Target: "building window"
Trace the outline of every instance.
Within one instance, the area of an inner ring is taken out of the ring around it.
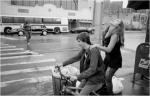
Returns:
[[[61,8],[61,7],[68,10],[78,10],[78,0],[11,0],[11,5],[26,6],[34,7],[36,5],[43,6],[45,4],[52,4],[56,6],[57,8]]]
[[[33,7],[36,5],[36,0],[31,0],[30,2],[29,0],[29,5]]]

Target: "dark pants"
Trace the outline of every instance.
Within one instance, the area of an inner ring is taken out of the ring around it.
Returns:
[[[114,75],[118,68],[114,68],[108,67],[107,68],[105,75],[106,83],[107,87],[107,91],[109,95],[113,95],[113,91],[111,90],[113,90],[112,79],[113,75]]]
[[[27,43],[29,43],[31,38],[31,31],[25,31],[25,35],[26,37]]]
[[[102,87],[103,83],[99,84],[91,84],[93,85],[86,84],[86,81],[82,81],[80,85],[78,86],[81,88],[83,88],[79,94],[80,95],[88,95],[93,91],[95,91]]]

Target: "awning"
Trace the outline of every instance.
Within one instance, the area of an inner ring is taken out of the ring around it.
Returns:
[[[131,8],[136,10],[145,9],[149,9],[150,2],[148,1],[150,0],[129,0],[128,3],[127,8]]]

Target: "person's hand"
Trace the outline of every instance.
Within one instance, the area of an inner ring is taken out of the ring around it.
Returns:
[[[70,80],[73,81],[77,80],[77,76],[70,76]]]
[[[59,68],[63,67],[63,64],[62,63],[57,63],[56,66],[61,67]]]
[[[63,66],[63,64],[62,63],[58,63],[57,65],[56,63],[55,70],[53,71],[58,72],[58,68],[60,68],[60,70]]]
[[[99,46],[99,44],[93,44],[95,45],[91,45],[90,48],[91,49]]]

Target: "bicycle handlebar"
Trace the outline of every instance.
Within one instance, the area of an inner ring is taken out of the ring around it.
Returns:
[[[55,69],[57,69],[61,77],[62,78],[70,82],[71,81],[69,76],[64,76],[66,75],[62,74],[60,67],[61,66],[55,66]]]

